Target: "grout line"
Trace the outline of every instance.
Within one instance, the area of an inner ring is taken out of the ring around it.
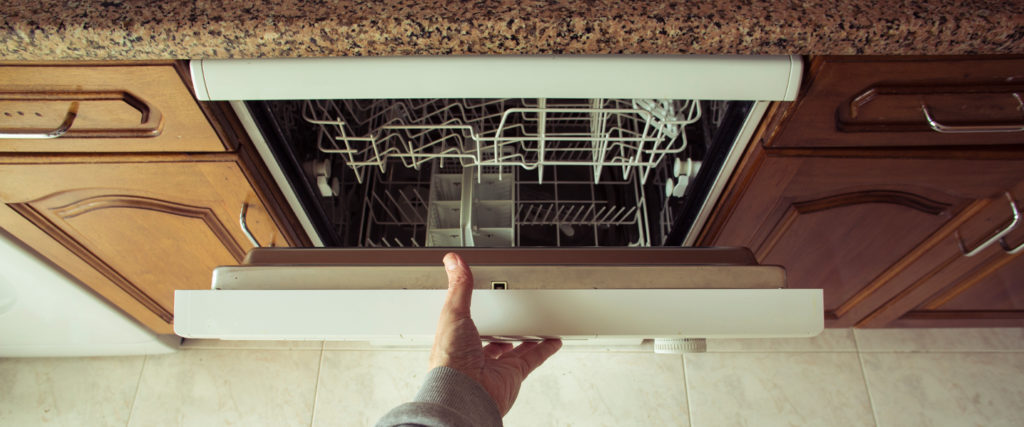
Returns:
[[[688,384],[688,377],[686,368],[685,355],[680,355],[680,360],[682,365],[683,371],[683,384],[686,401],[686,406],[687,422],[689,426],[694,426],[693,418],[693,414],[691,402],[691,397],[690,388]]]
[[[137,403],[138,397],[139,392],[141,387],[141,382],[145,367],[149,357],[149,355],[144,355],[142,363],[140,369],[135,391],[133,397],[129,412],[129,415],[126,423],[126,427],[131,425],[131,420]]]
[[[320,354],[314,387],[313,405],[312,407],[310,421],[309,425],[312,427],[313,423],[315,419],[315,415],[317,408],[317,404],[319,388],[319,383],[322,370],[323,363],[325,352],[326,345],[326,341],[323,341],[321,345]]]
[[[854,344],[858,351],[857,352],[858,361],[860,366],[866,392],[869,400],[869,404],[871,411],[874,423],[877,427],[879,425],[876,405],[873,397],[866,373],[866,370],[863,358],[863,354],[859,348],[859,344],[856,337],[856,333],[854,333]]]

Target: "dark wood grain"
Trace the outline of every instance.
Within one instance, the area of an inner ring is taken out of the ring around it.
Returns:
[[[812,59],[798,102],[776,105],[760,127],[699,239],[697,244],[752,247],[759,262],[786,267],[789,287],[824,288],[826,324],[830,327],[883,327],[890,324],[925,326],[938,317],[921,313],[954,313],[965,324],[985,324],[965,314],[1003,310],[989,322],[1009,323],[1006,303],[995,305],[995,298],[1017,298],[1005,281],[992,278],[1012,263],[982,265],[984,258],[998,251],[994,247],[975,258],[964,259],[958,241],[972,248],[1009,223],[1009,209],[1001,194],[1024,182],[1024,149],[1022,136],[983,134],[940,135],[887,112],[881,103],[855,115],[839,107],[871,91],[859,102],[891,102],[894,114],[911,111],[906,97],[894,103],[876,96],[894,93],[899,96],[916,96],[921,92],[961,96],[1004,94],[1007,82],[1017,85],[1024,68],[1021,58],[863,58],[829,57]],[[837,120],[843,115],[861,122],[844,130]],[[993,111],[972,111],[974,122],[984,121]],[[935,324],[952,325],[951,317]]]

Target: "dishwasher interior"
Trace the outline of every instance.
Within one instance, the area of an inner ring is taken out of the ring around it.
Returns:
[[[753,102],[644,99],[375,99],[246,101],[269,145],[327,247],[535,247],[678,246],[690,228],[730,150]]]

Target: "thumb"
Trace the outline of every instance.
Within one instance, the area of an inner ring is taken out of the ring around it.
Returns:
[[[452,253],[448,253],[444,256],[443,261],[448,279],[448,291],[445,303],[445,311],[456,318],[470,318],[470,313],[471,298],[473,287],[473,279],[471,271],[459,255]]]

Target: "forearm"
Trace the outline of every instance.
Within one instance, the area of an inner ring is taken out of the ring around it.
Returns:
[[[406,403],[392,410],[378,422],[377,427],[406,426],[452,427],[473,426],[502,426],[501,415],[494,400],[479,383],[462,373],[446,367],[438,367],[428,372],[423,385],[412,402]]]

